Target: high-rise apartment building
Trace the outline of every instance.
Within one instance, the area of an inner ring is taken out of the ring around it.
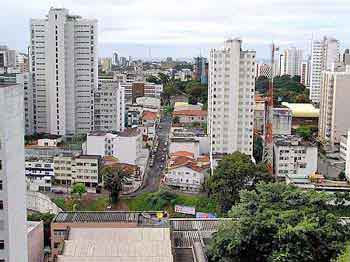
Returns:
[[[30,69],[33,73],[34,113],[34,128],[37,133],[46,133],[62,135],[81,133],[86,133],[93,130],[94,119],[93,96],[94,90],[97,89],[98,66],[97,55],[97,20],[83,19],[79,16],[74,15],[70,15],[67,9],[50,8],[48,16],[44,19],[31,19]]]
[[[342,62],[346,65],[350,65],[350,51],[349,49],[345,49],[345,50],[342,57]]]
[[[349,108],[350,88],[350,67],[347,66],[346,70],[337,70],[326,71],[322,73],[321,90],[320,107],[319,130],[319,136],[323,141],[331,144],[340,143],[340,137],[347,134],[347,132],[350,128]]]
[[[14,50],[9,49],[7,46],[0,46],[0,72],[3,73],[7,73],[9,69],[13,69],[16,68],[17,64],[17,52]]]
[[[242,51],[242,41],[238,39],[226,40],[223,49],[214,49],[210,50],[209,67],[208,108],[208,128],[210,137],[211,147],[210,153],[212,158],[216,154],[227,154],[239,151],[248,155],[252,155],[253,150],[254,107],[255,77],[256,67],[255,63],[256,59],[256,51]]]
[[[23,89],[18,85],[1,83],[0,86],[0,261],[13,262],[22,261],[27,262],[27,236],[25,183],[24,170],[24,116]]]
[[[33,91],[32,78],[32,74],[27,72],[23,72],[25,73],[8,73],[0,74],[0,83],[12,84],[16,84],[20,86],[23,91],[24,89],[24,109],[25,129],[25,135],[30,135],[34,134],[34,128],[33,124],[34,120],[33,103]]]
[[[338,40],[331,38],[324,37],[324,40],[314,40],[312,43],[311,68],[310,66],[310,100],[315,103],[320,103],[321,88],[321,84],[322,72],[325,70],[330,70],[333,64],[339,60],[339,44]]]
[[[119,57],[117,52],[113,52],[112,60],[112,64],[116,66],[119,65]]]
[[[95,92],[94,99],[94,108],[95,112],[94,119],[95,123],[94,128],[95,131],[124,131],[125,121],[125,92],[123,87],[118,80],[110,79],[104,79],[100,78],[98,84],[98,88]]]
[[[256,77],[264,76],[268,78],[271,78],[272,76],[272,67],[271,65],[262,63],[263,64],[256,64]]]
[[[291,77],[295,76],[300,75],[300,66],[303,59],[303,53],[301,49],[298,49],[294,47],[285,50],[281,56],[280,64],[280,68],[281,72],[280,75],[290,75]]]
[[[309,87],[310,83],[310,60],[306,60],[308,61],[303,61],[300,66],[300,83],[307,87]]]
[[[193,76],[194,80],[200,81],[202,85],[203,84],[207,84],[208,82],[208,65],[207,58],[199,56],[201,57],[198,57],[194,58],[194,69]]]

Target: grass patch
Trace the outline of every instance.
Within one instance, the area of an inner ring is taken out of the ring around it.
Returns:
[[[350,260],[350,244],[349,242],[343,254],[338,258],[337,262],[349,262]]]
[[[63,210],[68,211],[102,211],[106,210],[106,209],[109,204],[109,202],[108,197],[103,197],[93,198],[84,196],[81,200],[75,197],[65,198],[61,197],[53,199],[52,200],[55,204]]]
[[[178,204],[179,205],[183,205],[195,207],[196,211],[208,213],[217,213],[217,203],[213,200],[206,198],[208,197],[195,196],[191,196],[179,195],[165,190],[161,190],[154,193],[145,193],[135,198],[125,200],[125,202],[128,206],[129,210],[134,211],[156,211],[165,210],[173,217],[188,217],[185,215],[174,212],[174,206]]]

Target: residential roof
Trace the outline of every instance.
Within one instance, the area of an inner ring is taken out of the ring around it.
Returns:
[[[320,113],[320,110],[316,108],[311,104],[301,103],[294,103],[282,102],[282,106],[283,105],[291,109],[292,111],[292,116],[295,117],[303,117],[318,118]]]
[[[71,228],[69,235],[69,239],[65,241],[63,254],[58,256],[58,262],[72,262],[76,261],[93,262],[97,261],[114,262],[173,262],[173,257],[171,245],[170,228]]]
[[[194,116],[203,117],[207,116],[207,111],[203,110],[181,110],[173,112],[173,116]]]
[[[136,223],[139,225],[155,225],[159,224],[159,220],[157,218],[157,214],[163,213],[164,217],[168,217],[167,216],[166,212],[156,211],[142,212],[120,211],[111,211],[95,212],[84,211],[80,212],[61,212],[57,214],[52,223]]]
[[[208,161],[203,162],[203,158],[201,161],[188,157],[184,156],[172,156],[171,160],[170,158],[170,163],[169,170],[185,166],[193,170],[198,172],[202,172],[210,167],[210,162]]]
[[[157,113],[149,111],[143,111],[142,119],[144,120],[153,121],[151,120],[155,121],[157,118]]]
[[[171,153],[170,156],[173,157],[179,157],[181,156],[190,158],[194,158],[194,154],[190,152],[186,151],[176,151],[178,152]]]

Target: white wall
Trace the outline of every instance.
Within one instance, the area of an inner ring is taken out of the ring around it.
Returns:
[[[3,183],[3,189],[0,193],[0,200],[2,200],[4,205],[4,209],[0,211],[0,218],[4,223],[4,228],[0,229],[0,240],[4,240],[5,244],[5,249],[0,252],[0,258],[10,262],[27,261],[27,234],[26,213],[25,182],[24,135],[24,103],[23,90],[20,85],[16,86],[0,86],[0,159],[2,163],[2,167],[0,171],[0,178]]]
[[[170,143],[169,152],[171,154],[180,151],[185,151],[193,153],[195,158],[196,158],[200,155],[199,152],[199,143],[197,142],[172,142]]]

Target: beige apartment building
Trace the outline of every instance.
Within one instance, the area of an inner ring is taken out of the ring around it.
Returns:
[[[347,131],[350,127],[349,107],[350,91],[350,67],[334,70],[326,71],[322,73],[321,92],[320,107],[319,130],[319,136],[323,142],[328,143],[333,146],[335,144],[340,143],[340,139],[342,135],[346,135]]]
[[[98,185],[99,181],[99,172],[101,157],[96,155],[83,155],[75,156],[71,154],[62,154],[62,155],[54,157],[54,172],[55,184],[68,187],[76,183],[84,183],[87,188],[94,189]]]

